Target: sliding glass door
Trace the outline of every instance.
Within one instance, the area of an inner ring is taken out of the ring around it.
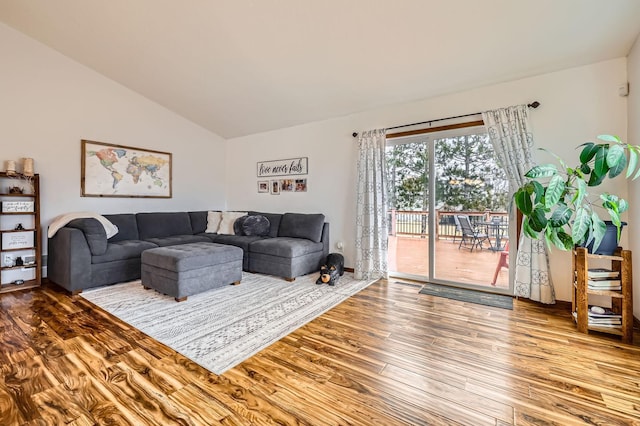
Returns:
[[[499,292],[506,292],[509,288],[508,252],[510,237],[511,221],[507,212],[508,200],[508,182],[501,168],[496,164],[492,146],[484,130],[484,126],[443,131],[388,140],[387,157],[390,186],[390,213],[389,268],[392,275],[466,287],[483,287]]]

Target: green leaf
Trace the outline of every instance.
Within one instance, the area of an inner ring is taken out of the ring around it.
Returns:
[[[531,181],[532,186],[534,195],[535,193],[534,204],[536,204],[540,203],[545,191],[544,187],[540,183],[536,181]]]
[[[608,135],[604,134],[606,135],[598,135],[597,138],[603,141],[617,143],[621,143],[621,139],[617,136]]]
[[[628,210],[628,204],[625,199],[620,199],[618,202],[618,213],[622,213]]]
[[[589,174],[591,172],[591,168],[588,164],[584,163],[580,165],[580,171],[585,174]]]
[[[598,149],[598,146],[592,142],[587,143],[580,145],[584,147],[580,154],[580,162],[583,164],[587,163],[593,158],[596,153]]]
[[[571,236],[563,230],[558,230],[557,234],[559,238],[563,243],[564,248],[562,249],[566,251],[573,249],[574,244]]]
[[[552,164],[546,164],[544,165],[535,166],[528,171],[525,176],[532,179],[543,177],[550,177],[559,173],[556,166]]]
[[[548,185],[547,189],[545,193],[545,207],[549,208],[553,206],[558,203],[565,189],[565,184],[563,178],[559,175],[553,176]]]
[[[610,146],[610,147],[607,153],[606,161],[609,168],[609,177],[613,178],[619,175],[624,169],[626,167],[627,161],[624,148],[620,145],[617,144]]]
[[[608,212],[612,222],[613,222],[614,226],[615,224],[618,228],[621,224],[621,220],[619,215],[615,210],[611,209],[607,209]]]
[[[561,227],[567,224],[570,220],[573,213],[569,207],[565,205],[560,205],[552,214],[550,218],[549,217],[549,222],[553,228],[557,228]]]
[[[640,156],[640,146],[633,146],[631,150],[635,152]],[[632,179],[633,180],[638,179],[636,178],[640,177],[640,169],[639,167]]]
[[[564,250],[564,245],[562,241],[558,236],[558,230],[554,228],[547,228],[546,236],[548,241],[552,243],[557,247],[563,250]]]
[[[592,186],[591,187],[600,185],[602,183],[606,176],[606,171],[604,175],[599,175],[593,170],[591,174],[588,182],[588,186]]]
[[[529,224],[534,231],[539,232],[543,230],[547,225],[546,213],[544,209],[540,207],[534,209],[529,218],[530,219]]]
[[[514,195],[515,202],[518,209],[525,215],[530,215],[533,209],[533,205],[531,201],[531,198],[528,192],[524,188],[520,188]]]
[[[606,232],[606,225],[600,218],[596,212],[592,212],[591,216],[592,228],[593,240],[594,238],[593,247],[593,251],[595,252],[601,243],[602,239],[603,239]]]
[[[629,178],[633,173],[637,166],[638,162],[638,152],[630,145],[628,145],[629,155],[629,160],[627,168],[626,177],[627,178]]]
[[[581,205],[584,198],[588,195],[587,190],[587,183],[581,178],[575,178],[574,182],[576,186],[576,191],[574,196],[572,202],[577,206]]]
[[[598,149],[595,156],[595,163],[593,168],[592,175],[595,174],[599,177],[603,176],[607,173],[609,168],[606,160],[608,151],[608,147],[605,145],[598,145]]]
[[[588,213],[584,208],[580,208],[576,210],[575,219],[572,228],[572,238],[574,245],[584,241],[589,231],[590,223],[590,218]]]
[[[533,239],[538,239],[539,236],[537,232],[532,229],[529,224],[529,217],[524,217],[523,222],[523,230],[526,235]]]

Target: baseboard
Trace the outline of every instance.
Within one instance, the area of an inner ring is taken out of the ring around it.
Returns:
[[[640,319],[634,316],[633,318],[634,328],[640,330]]]
[[[354,272],[354,268],[346,267],[344,267],[344,271],[352,273]]]

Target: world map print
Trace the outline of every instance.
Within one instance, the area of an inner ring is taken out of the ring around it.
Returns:
[[[83,196],[121,196],[164,197],[171,196],[171,154],[112,145],[83,141],[84,174],[83,179]]]

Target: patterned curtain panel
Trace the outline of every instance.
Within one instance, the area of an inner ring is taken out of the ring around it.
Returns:
[[[356,251],[355,278],[360,280],[369,279],[375,279],[387,276],[388,221],[387,214],[387,185],[385,151],[386,139],[386,130],[373,130],[362,133],[358,141],[359,149],[357,185],[356,228]]]
[[[528,109],[526,105],[522,105],[485,112],[482,115],[499,164],[502,166],[509,180],[511,194],[526,181],[525,174],[534,164],[532,156],[533,137],[528,121]],[[533,240],[521,233],[516,259],[515,274],[515,285],[514,294],[536,301],[550,304],[555,302],[555,291],[550,277],[548,255],[546,244],[540,240]]]

